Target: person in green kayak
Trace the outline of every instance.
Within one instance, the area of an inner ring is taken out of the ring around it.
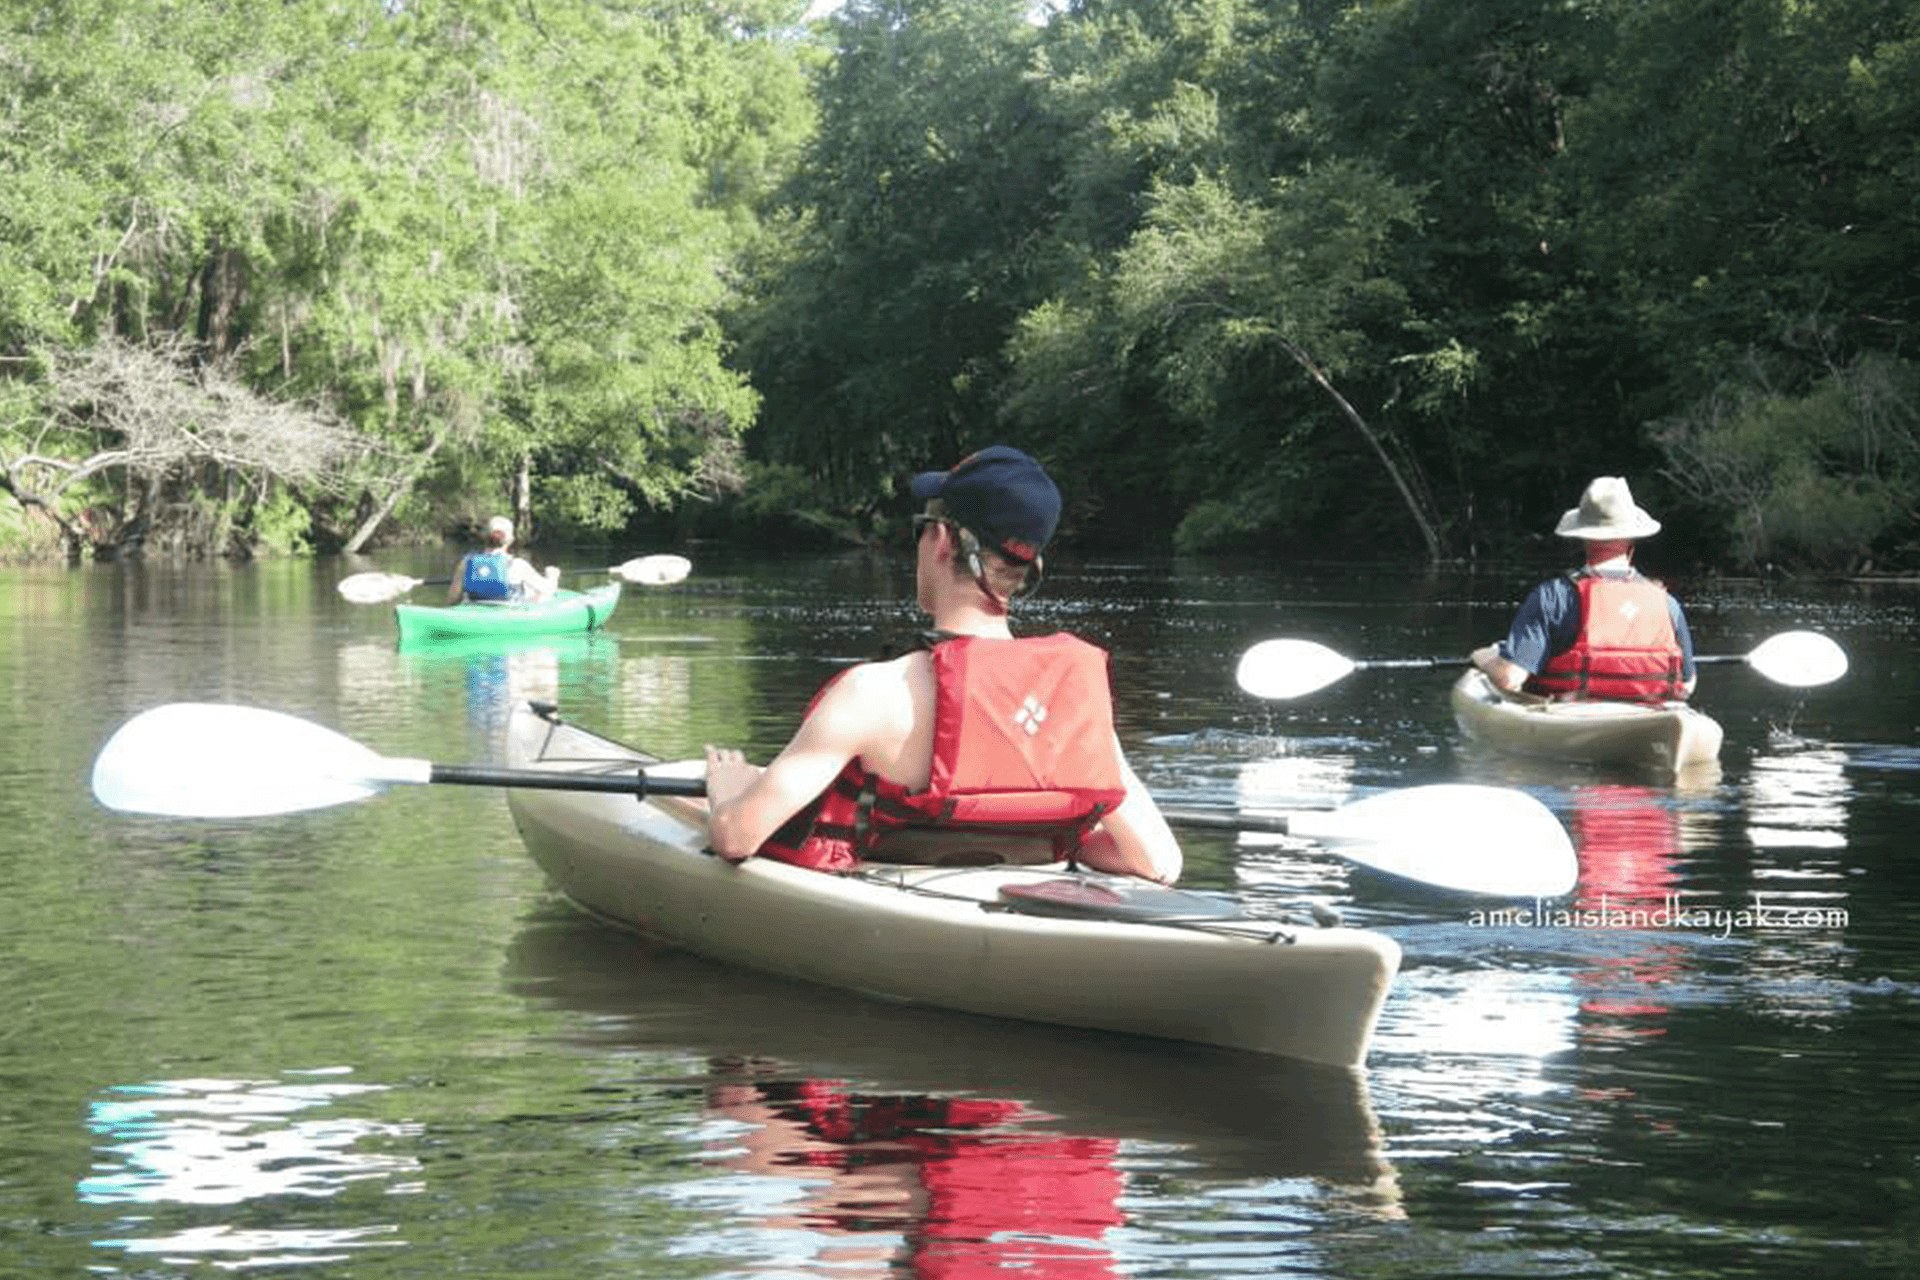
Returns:
[[[1624,477],[1597,477],[1584,490],[1578,506],[1565,512],[1555,529],[1558,535],[1583,540],[1586,560],[1580,569],[1538,584],[1523,601],[1504,640],[1474,651],[1472,660],[1501,690],[1559,697],[1641,702],[1681,701],[1691,694],[1696,678],[1691,634],[1682,605],[1658,582],[1642,575],[1631,565],[1636,542],[1659,531],[1660,523],[1635,503]]]
[[[823,686],[789,744],[764,769],[747,763],[738,750],[708,746],[709,836],[714,852],[736,863],[758,854],[821,870],[842,871],[866,861],[969,863],[1073,861],[1076,865],[1172,883],[1182,870],[1181,850],[1156,804],[1126,761],[1113,726],[1107,653],[1065,632],[1015,639],[1009,625],[1009,605],[1036,582],[1061,509],[1060,492],[1036,460],[1006,445],[973,452],[949,470],[921,473],[910,486],[925,508],[913,518],[918,606],[932,617],[930,644],[889,660],[856,664]]]
[[[447,603],[453,604],[468,600],[510,603],[538,601],[550,598],[557,590],[559,569],[551,566],[542,574],[523,558],[511,554],[515,528],[508,518],[496,516],[489,519],[485,527],[482,547],[463,556],[455,568],[448,590]]]

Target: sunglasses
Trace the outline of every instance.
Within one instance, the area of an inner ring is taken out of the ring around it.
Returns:
[[[965,528],[949,517],[926,513],[916,513],[910,519],[916,545],[927,526],[934,524],[944,524],[958,531],[968,549],[970,563],[976,576],[981,572],[978,558],[979,548],[973,537]],[[1044,573],[1043,562],[1038,556],[1026,565],[1026,581],[1015,595],[1027,595],[1036,589]]]

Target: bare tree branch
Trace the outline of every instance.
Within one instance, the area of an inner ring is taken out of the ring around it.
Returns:
[[[365,442],[325,407],[263,397],[244,385],[225,363],[195,363],[193,344],[178,338],[151,345],[135,345],[111,339],[48,357],[46,416],[0,431],[0,488],[53,518],[76,548],[85,538],[81,526],[66,515],[67,500],[86,482],[109,472],[125,472],[129,493],[154,492],[171,479],[184,479],[196,468],[214,467],[240,478],[254,494],[264,494],[275,481],[314,492],[343,492],[350,464],[366,452]]]

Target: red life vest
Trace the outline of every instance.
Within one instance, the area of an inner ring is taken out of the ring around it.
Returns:
[[[1106,652],[1067,633],[1013,640],[957,637],[936,642],[929,651],[936,683],[931,773],[926,789],[914,791],[872,773],[855,758],[823,794],[761,846],[760,854],[810,868],[832,871],[852,869],[863,856],[874,856],[886,837],[908,829],[1033,837],[1047,861],[1070,856],[1102,816],[1126,797],[1115,748]],[[897,861],[940,860],[903,855]]]
[[[1684,699],[1683,654],[1670,619],[1667,590],[1659,583],[1636,574],[1625,578],[1582,571],[1573,576],[1580,595],[1580,632],[1573,646],[1554,656],[1525,684],[1526,691],[1552,695],[1619,701],[1654,702]]]

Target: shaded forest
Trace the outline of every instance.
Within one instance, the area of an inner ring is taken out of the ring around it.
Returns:
[[[297,6],[177,6],[153,0],[45,0],[0,18],[0,546],[14,554],[236,556],[323,553],[455,536],[502,510],[544,539],[659,543],[690,537],[864,543],[900,528],[903,475],[1003,439],[1046,460],[1070,500],[1064,535],[1084,550],[1464,559],[1540,544],[1592,474],[1627,474],[1689,567],[1855,573],[1920,568],[1920,367],[1907,347],[1920,306],[1920,10],[1893,0],[1078,0],[858,0],[809,25],[805,0],[334,0]]]

